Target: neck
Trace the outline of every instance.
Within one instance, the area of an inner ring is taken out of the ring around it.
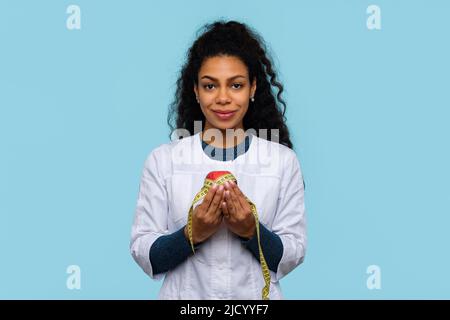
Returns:
[[[216,148],[230,148],[235,146],[239,144],[244,141],[245,137],[245,131],[243,127],[239,127],[227,129],[221,129],[212,127],[205,125],[205,128],[200,134],[202,140]],[[221,134],[218,134],[217,130],[219,130]],[[209,131],[208,129],[217,129]]]

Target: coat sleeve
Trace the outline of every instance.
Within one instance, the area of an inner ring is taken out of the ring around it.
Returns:
[[[134,259],[147,275],[154,279],[159,280],[163,278],[166,273],[153,274],[153,271],[149,256],[150,248],[157,238],[168,233],[167,217],[168,213],[168,200],[166,188],[158,163],[161,163],[161,159],[157,161],[161,154],[156,148],[146,159],[141,177],[136,208],[135,210],[134,221],[132,225],[130,246],[131,254]]]
[[[298,159],[294,151],[289,150],[287,159],[283,169],[280,194],[279,196],[277,210],[271,230],[280,236],[283,246],[283,254],[276,273],[274,273],[275,281],[282,278],[303,262],[305,256],[307,243],[306,226],[306,218],[304,198],[304,188],[303,177]]]

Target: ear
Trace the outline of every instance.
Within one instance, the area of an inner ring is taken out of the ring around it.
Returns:
[[[256,85],[256,77],[255,77],[252,84],[251,88],[250,92],[251,90],[251,96],[252,98],[255,94],[257,86]]]
[[[198,95],[198,89],[196,84],[194,82],[194,92],[197,97]]]

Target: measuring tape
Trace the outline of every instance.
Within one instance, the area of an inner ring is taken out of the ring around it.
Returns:
[[[232,181],[237,184],[237,181],[233,174],[228,171],[212,171],[205,178],[203,187],[201,189],[196,195],[189,210],[188,217],[188,233],[189,239],[193,253],[195,254],[195,252],[192,234],[192,222],[193,208],[196,203],[206,196],[207,193],[214,183],[218,185],[222,185],[228,181]],[[270,272],[263,254],[260,239],[259,221],[256,206],[246,196],[246,199],[250,205],[253,214],[255,219],[257,239],[258,240],[259,254],[260,261],[263,277],[264,277],[265,285],[262,290],[262,300],[269,300],[270,276]]]

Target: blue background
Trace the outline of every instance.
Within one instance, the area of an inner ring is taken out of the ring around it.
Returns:
[[[269,43],[285,90],[288,123],[305,178],[309,244],[306,261],[281,281],[287,299],[383,299],[450,298],[449,213],[449,82],[450,66],[449,23],[450,1],[365,1],[361,0],[319,1],[90,1],[10,1],[0,0],[0,298],[41,299],[155,299],[161,283],[148,279],[129,254],[130,231],[144,159],[153,148],[168,141],[167,108],[173,97],[178,72],[197,29],[205,23],[221,17],[250,23]],[[67,8],[71,3],[81,7],[81,30],[66,29]],[[373,3],[381,8],[381,30],[368,30],[366,9]],[[81,290],[68,290],[66,268],[73,264],[81,267]],[[369,290],[366,285],[368,266],[373,264],[381,268],[381,290]]]

